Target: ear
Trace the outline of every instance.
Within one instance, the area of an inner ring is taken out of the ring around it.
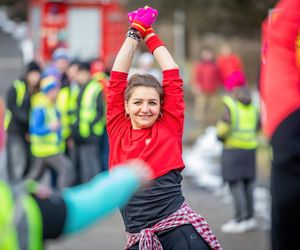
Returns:
[[[128,106],[128,102],[126,101],[124,102],[125,112],[127,114],[129,114]]]

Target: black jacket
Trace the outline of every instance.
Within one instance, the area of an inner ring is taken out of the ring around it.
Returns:
[[[80,86],[80,91],[78,95],[77,104],[76,117],[76,121],[71,127],[71,135],[75,142],[80,143],[91,143],[98,142],[101,136],[95,135],[92,131],[91,135],[86,138],[83,138],[80,134],[79,128],[80,118],[81,103],[83,94],[88,84],[87,84],[83,86]],[[103,91],[101,91],[97,97],[96,100],[97,117],[96,115],[94,122],[91,124],[91,127],[102,118],[105,114],[105,110],[103,98]]]
[[[30,102],[30,96],[29,91],[26,84],[26,90],[23,101],[21,105],[22,106],[18,106],[16,101],[17,95],[16,89],[13,84],[8,90],[6,108],[9,109],[12,115],[12,118],[9,125],[7,132],[10,133],[25,135],[28,131],[29,127],[29,122]]]

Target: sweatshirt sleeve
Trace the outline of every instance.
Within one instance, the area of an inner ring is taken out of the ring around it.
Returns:
[[[120,126],[120,118],[123,118],[125,113],[124,102],[124,94],[127,83],[127,80],[128,74],[123,72],[112,71],[109,83],[107,90],[107,128],[109,133],[111,133],[114,128],[116,128]]]
[[[118,167],[109,172],[104,172],[96,176],[88,183],[75,187],[67,189],[62,193],[67,207],[67,214],[63,232],[66,234],[75,233],[95,223],[119,207],[125,205],[134,193],[139,188],[140,184],[138,177],[132,169],[125,167]]]
[[[179,69],[172,69],[163,71],[163,87],[164,95],[162,107],[163,120],[167,123],[170,128],[177,133],[183,135],[184,112],[185,108],[184,97],[183,86],[183,82],[179,74]]]
[[[30,132],[31,134],[44,135],[50,132],[50,129],[46,126],[45,121],[45,114],[43,109],[41,108],[35,108],[37,109],[33,109],[31,113],[30,128]]]

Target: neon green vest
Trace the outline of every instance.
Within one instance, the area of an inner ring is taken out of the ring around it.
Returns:
[[[61,140],[56,132],[49,132],[48,134],[42,135],[32,134],[30,135],[31,143],[31,148],[32,154],[36,157],[46,157],[50,156],[55,155],[61,152]],[[58,121],[59,117],[57,115],[57,111],[55,106],[47,97],[47,96],[42,93],[38,93],[32,97],[31,105],[32,109],[38,107],[42,107],[45,112],[45,122],[47,125]]]
[[[98,96],[102,90],[102,88],[98,82],[93,80],[88,83],[83,92],[81,99],[79,110],[79,130],[80,134],[83,138],[87,138],[93,133],[96,135],[102,135],[105,125],[106,120],[105,119],[105,115],[100,119],[95,124],[91,125],[95,121],[97,114],[97,105],[96,101]],[[74,94],[71,94],[70,108],[74,115],[77,107],[77,100],[79,91],[74,91]],[[77,123],[77,118],[72,114],[71,119],[72,124]]]
[[[58,94],[56,101],[56,105],[61,115],[62,137],[63,139],[61,143],[61,150],[64,151],[65,151],[66,143],[66,139],[68,139],[70,137],[71,133],[70,125],[70,121],[68,112],[69,108],[70,91],[70,87],[66,86],[66,87],[61,88]]]
[[[75,124],[77,119],[76,116],[76,112],[78,107],[77,106],[77,101],[80,90],[81,89],[77,86],[72,86],[71,90],[70,91],[70,96],[69,103],[68,107],[69,107],[68,111],[69,119],[70,124]]]
[[[17,107],[21,107],[22,103],[23,105],[24,98],[26,91],[26,85],[24,81],[19,80],[15,80],[13,83],[13,85],[16,90],[16,103]],[[7,130],[11,121],[12,117],[12,114],[10,110],[8,109],[7,108],[5,115],[4,126],[5,130]]]
[[[0,198],[1,202],[0,217],[0,249],[7,250],[20,250],[17,233],[18,222],[15,217],[17,209],[22,209],[26,218],[28,225],[28,245],[22,247],[29,250],[39,250],[43,249],[42,244],[42,221],[40,211],[34,199],[29,195],[21,195],[15,198],[9,186],[5,182],[0,180]],[[14,202],[17,198],[20,202]]]
[[[224,96],[223,101],[230,111],[231,117],[231,129],[229,134],[226,138],[224,145],[225,148],[251,149],[255,149],[257,146],[257,140],[256,131],[258,115],[255,107],[253,104],[245,105],[240,102],[235,100],[229,96]]]

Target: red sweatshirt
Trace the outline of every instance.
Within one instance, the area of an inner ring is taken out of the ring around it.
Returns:
[[[195,82],[202,93],[207,94],[212,94],[216,93],[217,90],[220,85],[221,80],[220,77],[220,73],[217,65],[212,61],[201,61],[195,65]]]
[[[262,64],[263,68],[263,74],[260,83],[262,102],[262,121],[265,134],[269,137],[271,137],[273,133],[281,122],[297,109],[300,109],[300,70],[296,62],[297,44],[296,42],[299,35],[300,23],[300,0],[281,0],[276,7],[280,11],[274,16],[272,21],[268,28],[264,30],[263,39],[266,45],[265,58],[265,64]]]
[[[132,127],[130,119],[125,119],[124,97],[124,93],[127,83],[128,74],[120,72],[112,72],[107,94],[107,127],[110,143],[110,158],[109,162],[110,168],[117,164],[122,163],[128,159],[139,158],[145,161],[152,167],[155,178],[163,175],[174,169],[183,169],[184,165],[182,157],[182,141],[184,117],[184,110],[185,106],[182,85],[184,85],[177,69],[163,71],[163,83],[164,97],[162,107],[162,114],[154,124],[150,128],[134,130]]]

